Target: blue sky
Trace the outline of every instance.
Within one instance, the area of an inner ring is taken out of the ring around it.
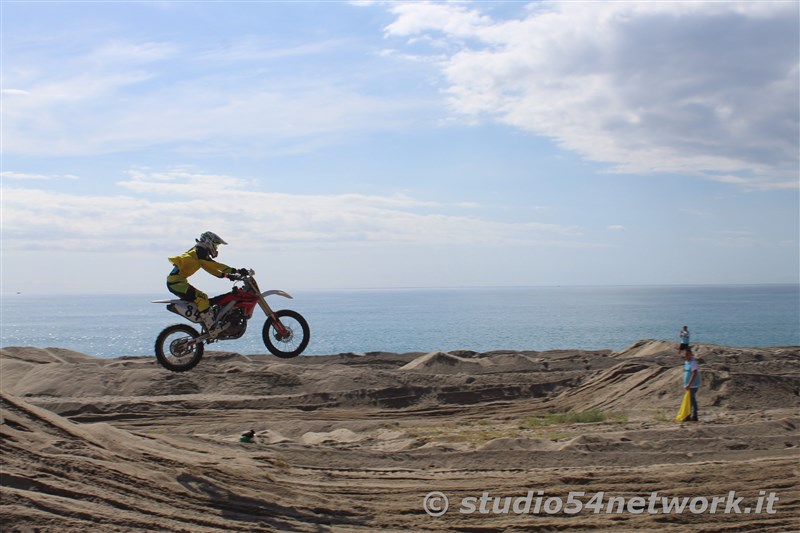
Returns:
[[[229,242],[218,258],[229,265],[255,267],[265,287],[304,288],[739,283],[797,283],[800,267],[798,2],[222,2],[4,2],[2,9],[2,292],[75,293],[160,292],[169,266],[165,257],[185,251],[203,230],[214,230]],[[196,284],[210,292],[225,290],[229,283],[198,274]]]

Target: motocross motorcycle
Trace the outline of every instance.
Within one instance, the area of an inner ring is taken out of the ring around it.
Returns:
[[[158,336],[155,343],[155,351],[158,362],[169,371],[180,372],[190,370],[200,362],[204,352],[204,345],[223,340],[237,339],[243,336],[257,304],[268,317],[262,328],[262,338],[268,350],[274,355],[281,358],[292,358],[302,354],[311,338],[308,324],[304,317],[295,311],[289,309],[272,311],[265,298],[273,295],[293,299],[287,292],[276,290],[261,292],[254,277],[255,272],[251,269],[241,274],[229,275],[229,278],[242,283],[242,287],[236,286],[229,292],[209,299],[216,321],[208,330],[200,317],[195,302],[177,299],[157,300],[152,303],[167,304],[166,309],[200,326],[200,332],[188,324],[177,324],[166,327]]]

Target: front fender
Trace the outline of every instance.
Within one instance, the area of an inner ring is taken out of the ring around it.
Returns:
[[[293,299],[293,297],[289,294],[284,291],[280,290],[269,290],[264,292],[263,293],[262,291],[261,296],[265,298],[272,295],[278,295],[289,299]]]

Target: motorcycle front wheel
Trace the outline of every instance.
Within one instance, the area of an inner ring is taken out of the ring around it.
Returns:
[[[274,355],[281,358],[292,358],[301,354],[308,345],[310,338],[310,330],[307,322],[303,316],[293,310],[280,310],[275,313],[284,331],[283,335],[276,326],[272,317],[268,318],[263,327],[262,338],[268,350]]]
[[[204,350],[204,345],[193,341],[200,335],[194,328],[185,324],[177,324],[165,328],[158,336],[155,343],[155,351],[158,362],[165,368],[174,372],[183,372],[194,368],[201,360]]]

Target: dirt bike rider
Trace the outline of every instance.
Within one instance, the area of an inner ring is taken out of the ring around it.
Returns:
[[[196,245],[181,255],[167,258],[174,266],[167,278],[167,287],[169,291],[183,300],[195,302],[199,316],[207,330],[211,330],[216,320],[207,295],[189,284],[188,278],[194,274],[201,268],[207,272],[219,278],[237,277],[248,273],[247,269],[235,269],[213,260],[219,255],[217,249],[219,244],[228,244],[221,237],[210,231],[205,231],[196,241]]]

